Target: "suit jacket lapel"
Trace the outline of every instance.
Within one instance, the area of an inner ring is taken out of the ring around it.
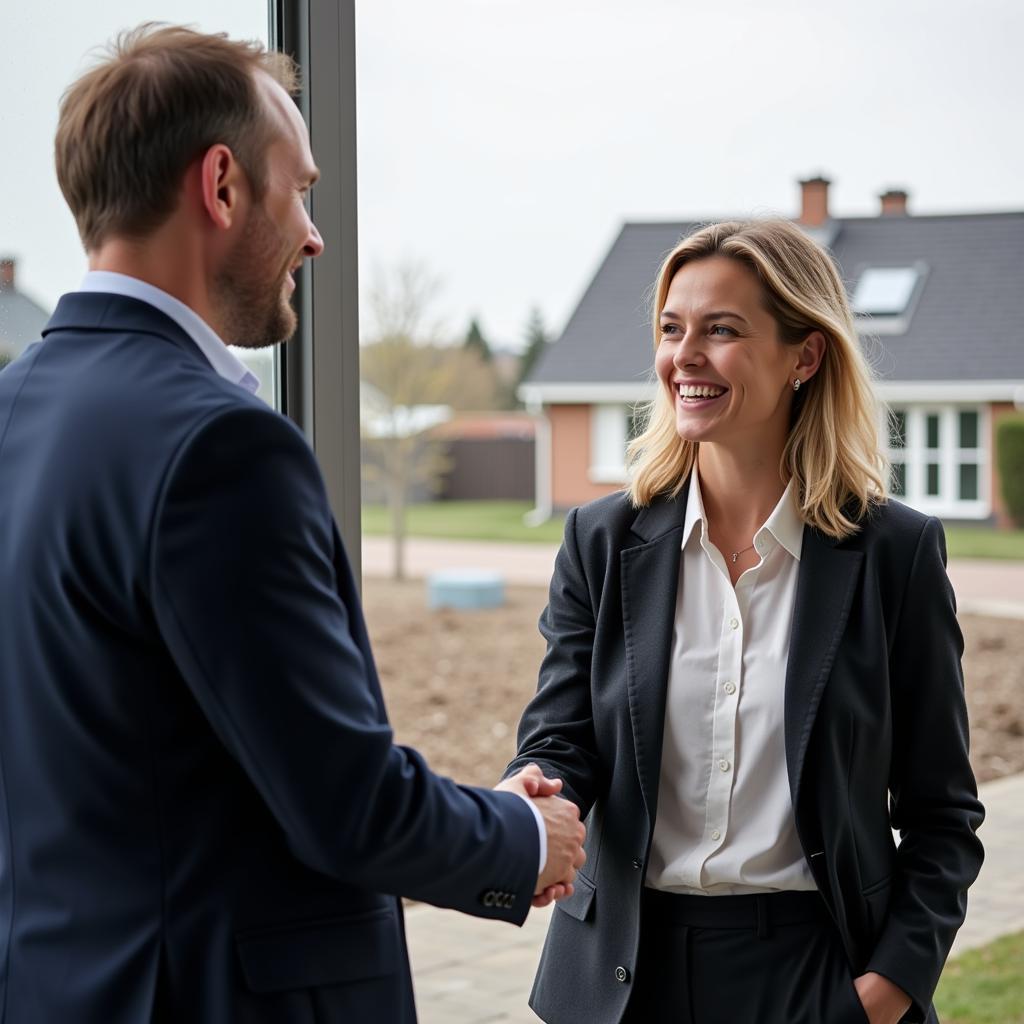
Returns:
[[[650,819],[655,817],[664,723],[664,715],[680,565],[682,528],[687,492],[685,486],[677,499],[660,498],[639,513],[632,527],[633,533],[644,543],[623,549],[620,555],[622,604],[628,700],[640,783]]]
[[[785,745],[792,800],[796,808],[807,745],[824,690],[846,625],[864,553],[837,547],[835,542],[811,527],[805,527],[803,541],[785,687]]]

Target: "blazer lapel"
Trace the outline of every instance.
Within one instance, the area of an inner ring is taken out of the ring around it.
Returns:
[[[677,499],[659,498],[637,516],[631,531],[644,543],[623,550],[620,555],[621,583],[627,690],[639,779],[650,819],[655,816],[663,734],[664,714],[680,566],[682,529],[687,491],[685,486]]]
[[[836,542],[810,527],[805,527],[803,541],[785,687],[785,745],[792,800],[796,808],[807,745],[824,690],[846,625],[864,553],[835,547]]]

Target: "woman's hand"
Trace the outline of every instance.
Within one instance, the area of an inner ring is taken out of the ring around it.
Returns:
[[[906,993],[887,978],[875,972],[868,972],[854,980],[854,985],[870,1024],[897,1024],[910,1007],[912,1001]]]

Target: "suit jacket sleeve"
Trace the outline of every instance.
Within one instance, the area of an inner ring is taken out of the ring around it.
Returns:
[[[539,843],[532,811],[518,795],[460,786],[433,774],[418,754],[393,743],[350,577],[339,581],[336,565],[345,566],[343,555],[335,551],[332,516],[316,462],[300,432],[284,418],[265,410],[242,408],[211,415],[194,430],[170,463],[151,534],[150,571],[151,600],[158,627],[180,672],[218,737],[241,765],[285,833],[295,854],[314,869],[367,889],[400,894],[477,915],[523,921],[537,878]],[[516,894],[513,908],[482,905],[484,889]]]
[[[915,1006],[908,1020],[924,1020],[941,971],[966,910],[966,891],[980,870],[983,852],[975,833],[984,818],[968,756],[968,728],[961,663],[964,642],[956,619],[953,593],[945,571],[945,547],[941,524],[930,518],[921,533],[890,654],[893,731],[893,751],[890,783],[892,824],[901,834],[887,923],[866,968],[888,977],[912,997]]]
[[[595,617],[577,543],[577,509],[567,515],[563,543],[558,553],[549,591],[549,601],[538,623],[548,647],[541,665],[537,692],[523,713],[518,732],[518,754],[505,771],[507,777],[531,762],[537,763],[547,776],[563,779],[562,795],[576,802],[584,818],[604,786],[604,776],[597,750],[591,694],[591,664],[595,633]]]

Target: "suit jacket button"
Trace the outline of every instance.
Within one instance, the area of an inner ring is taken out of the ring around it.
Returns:
[[[623,966],[617,966],[615,969],[615,977],[618,982],[623,983],[627,983],[630,978],[630,973],[628,969]]]
[[[638,859],[634,859],[632,862],[632,867],[635,869],[640,869],[642,866],[642,861]]]
[[[496,894],[492,889],[482,894],[480,898],[483,905],[489,908],[494,906],[496,901]]]

